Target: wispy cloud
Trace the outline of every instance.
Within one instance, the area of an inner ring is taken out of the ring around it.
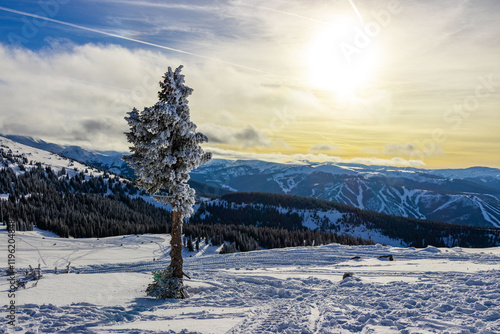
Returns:
[[[104,1],[109,4],[116,4],[122,6],[130,6],[143,8],[148,7],[156,8],[173,9],[180,9],[194,11],[206,11],[210,12],[220,10],[220,6],[216,4],[214,5],[204,4],[182,3],[155,2],[147,1],[124,0],[108,0]]]
[[[344,159],[340,157],[323,154],[293,154],[271,153],[262,153],[244,152],[231,150],[227,150],[215,147],[207,146],[204,150],[212,152],[215,158],[234,160],[260,160],[274,162],[284,163],[306,161],[344,163],[350,163],[370,165],[379,165],[405,167],[424,167],[425,163],[420,160],[407,160],[400,158],[385,159],[377,158],[362,158]]]
[[[335,145],[327,144],[315,144],[309,148],[309,152],[312,153],[326,153],[331,152],[338,151],[339,148]]]

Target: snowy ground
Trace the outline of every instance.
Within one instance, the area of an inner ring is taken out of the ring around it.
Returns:
[[[2,314],[1,332],[39,333],[46,332],[71,333],[361,333],[500,333],[500,248],[484,249],[420,249],[373,246],[350,247],[337,245],[264,251],[225,255],[217,255],[214,247],[202,246],[199,253],[185,253],[185,271],[193,278],[188,282],[191,298],[181,301],[158,301],[145,297],[145,287],[152,281],[151,270],[166,267],[169,248],[169,237],[162,235],[147,235],[92,239],[62,239],[43,231],[16,233],[16,268],[40,265],[46,274],[35,287],[18,290],[14,299],[17,306],[17,328],[9,328]],[[3,315],[9,301],[7,276],[1,276],[0,291]],[[6,246],[0,250],[4,274],[7,261]],[[55,265],[61,272],[71,262],[70,274],[53,274]],[[4,227],[0,228],[0,237],[4,246],[8,237]],[[389,254],[394,255],[394,262],[375,257]],[[344,272],[354,272],[353,277],[342,280]]]

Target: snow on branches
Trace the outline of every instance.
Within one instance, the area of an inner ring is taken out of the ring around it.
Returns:
[[[136,184],[144,189],[158,201],[172,205],[174,211],[179,211],[183,217],[189,217],[193,213],[194,197],[195,191],[187,183],[190,171],[211,159],[211,153],[205,153],[199,144],[208,141],[206,136],[196,130],[196,125],[190,121],[190,114],[187,97],[194,91],[184,84],[184,75],[180,74],[182,65],[174,71],[169,67],[160,84],[161,89],[158,94],[159,100],[154,106],[138,111],[135,107],[125,118],[129,125],[131,131],[126,133],[128,141],[134,146],[130,147],[132,155],[122,157],[134,171],[137,178]],[[168,189],[168,195],[164,196],[159,193]]]

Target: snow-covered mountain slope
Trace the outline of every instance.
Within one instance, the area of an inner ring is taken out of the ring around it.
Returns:
[[[104,236],[135,233],[157,233],[165,231],[170,214],[170,207],[157,202],[143,191],[138,190],[129,180],[103,170],[45,151],[20,144],[0,136],[0,222],[13,222],[19,230],[30,230],[35,226],[42,226],[62,236],[84,237],[95,236]]]
[[[25,136],[5,135],[3,137],[24,145],[46,151],[54,153],[104,169],[111,171],[111,172],[129,177],[133,177],[133,172],[124,161],[121,160],[122,156],[127,153],[112,151],[95,151],[87,150],[77,146],[65,146],[46,142],[40,139]]]
[[[9,154],[16,157],[21,157],[23,161],[15,163],[12,162],[7,159],[0,164],[0,167],[9,167],[19,173],[23,169],[29,169],[38,167],[37,164],[43,168],[50,167],[54,172],[58,173],[64,168],[70,177],[72,177],[78,173],[83,172],[88,176],[102,176],[105,172],[103,171],[75,160],[44,150],[31,147],[3,137],[0,137],[0,148],[5,154]]]
[[[257,161],[237,161],[215,160],[191,173],[192,179],[220,187],[237,191],[249,191],[279,193],[311,197],[342,203],[365,209],[401,216],[432,220],[467,225],[500,227],[500,170],[491,168],[473,168],[461,170],[427,170],[412,168],[401,168],[382,166],[367,166],[363,165],[303,162],[296,164],[282,164]]]
[[[9,283],[7,279],[0,280],[1,307],[4,311],[12,300],[15,306],[16,327],[10,329],[4,320],[0,327],[0,333],[25,333],[48,332],[73,333],[359,333],[497,333],[500,326],[500,273],[498,269],[500,248],[476,249],[443,249],[431,247],[422,249],[375,246],[342,246],[335,244],[317,247],[305,247],[220,255],[211,247],[202,246],[199,252],[185,253],[185,271],[192,279],[186,281],[191,298],[179,301],[158,301],[146,297],[145,289],[152,280],[151,271],[167,266],[170,239],[168,235],[138,235],[96,239],[61,239],[38,229],[32,232],[18,232],[15,237],[18,278],[24,277],[23,271],[30,265],[36,268],[39,263],[44,275],[38,282],[31,281],[12,297],[8,297]],[[0,257],[7,258],[7,248],[0,248]],[[0,227],[0,237],[6,237],[5,227]],[[71,261],[70,273],[61,273]],[[346,272],[354,273],[351,278],[341,279]],[[378,257],[392,254],[394,261]]]
[[[78,161],[102,170],[106,170],[112,173],[129,178],[134,178],[134,172],[122,159],[123,155],[130,154],[126,152],[106,151],[90,151],[77,146],[64,146],[46,142],[42,140],[30,137],[9,135],[2,137],[0,134],[0,139],[8,140],[9,145],[13,143],[22,144],[23,150],[27,148],[32,148],[47,152],[54,153],[63,157],[67,157],[73,160]],[[222,195],[231,191],[227,189],[223,189],[193,180],[189,180],[189,185],[196,190],[197,195],[204,197],[210,197]]]

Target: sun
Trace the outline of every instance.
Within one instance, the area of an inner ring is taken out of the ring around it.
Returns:
[[[311,42],[307,50],[306,60],[310,86],[317,89],[328,90],[344,96],[355,94],[360,90],[368,87],[375,71],[379,64],[379,52],[375,41],[363,32],[363,25],[357,20],[345,19],[337,21],[318,32]]]

